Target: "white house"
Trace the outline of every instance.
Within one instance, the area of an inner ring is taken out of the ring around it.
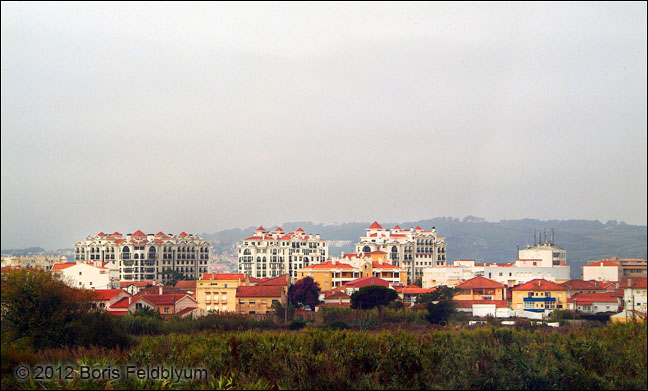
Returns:
[[[110,269],[102,266],[97,266],[85,263],[59,263],[52,266],[52,273],[58,278],[65,282],[68,286],[87,289],[111,289],[113,286],[110,276]]]
[[[583,280],[588,281],[588,280],[603,281],[621,281],[622,272],[622,268],[619,263],[611,261],[604,260],[595,263],[589,264],[583,266]]]

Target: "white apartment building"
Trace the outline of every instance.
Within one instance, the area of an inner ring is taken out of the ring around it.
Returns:
[[[385,251],[388,255],[388,259],[393,265],[405,268],[409,271],[411,281],[422,278],[424,267],[440,267],[446,265],[446,243],[444,238],[439,236],[434,226],[431,230],[424,230],[419,227],[407,229],[402,229],[397,225],[391,230],[383,228],[378,222],[374,221],[372,225],[366,229],[366,233],[355,246],[358,253],[370,253],[374,251]]]
[[[560,266],[550,267],[539,266],[540,262],[536,262],[536,266],[532,265],[536,260],[517,260],[512,263],[478,263],[473,260],[455,260],[452,266],[436,268],[424,268],[422,284],[423,288],[431,288],[437,286],[455,286],[462,282],[474,277],[481,276],[493,280],[510,287],[528,282],[535,279],[542,279],[558,283],[564,282],[570,280],[570,267],[565,264]]]
[[[616,282],[620,282],[622,275],[622,268],[620,264],[616,262],[605,260],[604,260],[593,263],[587,264],[582,267],[583,271],[583,280],[588,281],[592,280],[605,282],[609,281]]]
[[[238,246],[238,273],[245,273],[254,278],[274,277],[289,273],[291,279],[297,279],[297,270],[303,267],[324,262],[328,257],[328,243],[317,235],[305,234],[304,230],[300,228],[293,232],[286,233],[281,227],[268,231],[261,226],[255,230],[253,236],[244,239]]]
[[[548,267],[559,266],[566,263],[566,250],[556,245],[551,241],[545,241],[547,242],[535,244],[534,246],[528,246],[524,249],[520,249],[518,257],[521,260],[537,261],[537,265],[529,265],[532,266]]]
[[[118,281],[111,280],[109,268],[81,262],[79,263],[61,263],[53,265],[52,272],[55,276],[71,287],[87,289],[108,289],[119,288]]]
[[[197,236],[183,232],[177,235],[160,233],[154,234],[146,234],[139,230],[134,233],[125,235],[115,232],[111,234],[100,233],[95,236],[88,236],[86,240],[75,244],[74,259],[78,262],[114,262],[118,269],[120,281],[166,280],[167,276],[162,272],[170,269],[182,273],[186,279],[198,279],[201,273],[207,272],[209,258],[210,244]]]

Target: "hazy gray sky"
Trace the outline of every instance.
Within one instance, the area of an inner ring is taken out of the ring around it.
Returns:
[[[2,249],[38,245],[46,248],[73,247],[74,242],[101,231],[210,232],[226,228],[304,220],[316,222],[403,221],[434,217],[476,215],[491,220],[526,218],[619,220],[646,225],[647,129],[646,3],[508,4],[185,4],[43,4],[2,2],[1,212]]]

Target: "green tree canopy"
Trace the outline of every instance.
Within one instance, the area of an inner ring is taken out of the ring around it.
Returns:
[[[394,290],[383,286],[373,285],[360,288],[360,289],[351,295],[351,307],[355,309],[369,309],[377,307],[380,308],[387,305],[397,299],[399,294]]]
[[[71,288],[48,272],[32,270],[17,270],[2,273],[1,303],[3,328],[3,339],[14,340],[28,338],[33,346],[37,348],[53,347],[73,343],[75,334],[69,329],[73,323],[77,322],[89,309],[92,292],[75,288]]]

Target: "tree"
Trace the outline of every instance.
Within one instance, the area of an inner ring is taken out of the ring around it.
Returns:
[[[313,308],[319,304],[319,299],[320,289],[319,284],[312,279],[312,277],[304,277],[289,288],[288,295],[291,303],[296,306],[303,306],[307,305]]]
[[[163,270],[161,274],[166,281],[165,283],[166,285],[175,286],[177,282],[177,281],[184,280],[186,279],[183,273],[180,272],[176,270],[170,269],[172,268],[168,268],[164,270]]]
[[[381,316],[382,307],[387,305],[397,299],[399,294],[394,290],[383,286],[373,285],[360,288],[360,289],[351,295],[351,308],[356,309],[365,309],[378,308],[379,314],[379,319]]]
[[[88,311],[92,293],[78,288],[71,288],[48,272],[33,270],[16,270],[2,273],[2,280],[1,301],[3,329],[3,342],[11,342],[25,338],[29,340],[31,345],[37,349],[49,347],[55,347],[74,343],[76,331],[73,325],[78,325],[79,321]]]
[[[457,289],[452,287],[444,286],[437,288],[433,291],[424,294],[419,296],[417,300],[417,303],[425,304],[431,302],[435,302],[443,300],[451,300],[457,293]]]
[[[440,324],[442,321],[447,322],[450,317],[456,312],[456,302],[452,299],[457,292],[457,289],[445,286],[437,288],[433,291],[420,296],[418,300],[419,303],[427,303],[426,308],[428,312],[426,319],[433,324]]]

